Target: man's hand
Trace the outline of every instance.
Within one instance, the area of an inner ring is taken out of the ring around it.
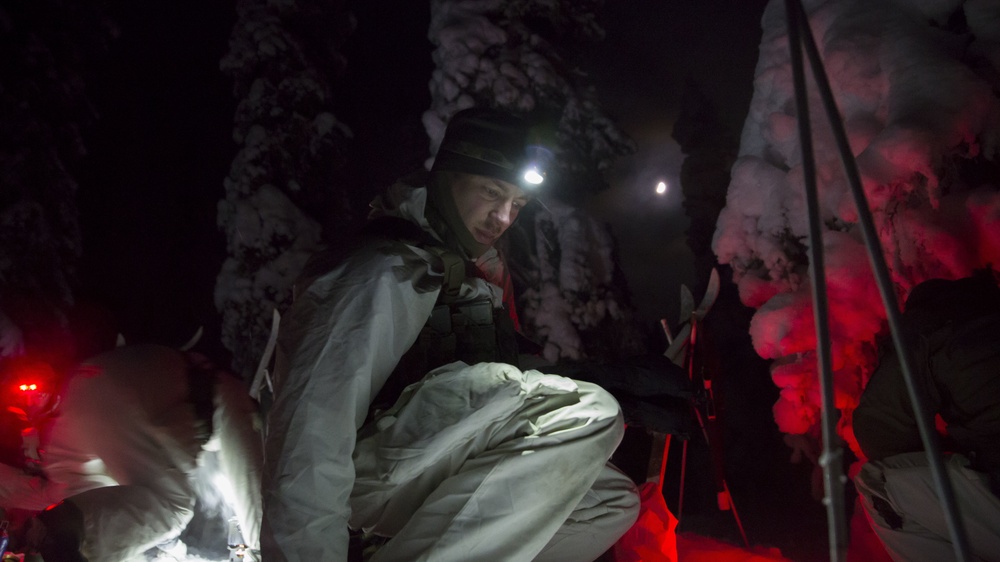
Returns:
[[[564,363],[543,369],[547,372],[599,385],[613,395],[621,406],[627,424],[645,428],[651,431],[688,437],[696,426],[690,402],[695,396],[695,390],[685,370],[661,355],[644,355],[626,359],[616,363],[578,362]]]

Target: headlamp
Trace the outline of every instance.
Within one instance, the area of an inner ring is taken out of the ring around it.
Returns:
[[[540,173],[536,167],[531,167],[526,169],[523,175],[524,181],[531,185],[538,185],[544,182],[544,176]]]
[[[545,181],[554,159],[552,151],[546,147],[546,137],[538,126],[533,126],[526,120],[502,110],[480,107],[461,110],[450,119],[437,153],[431,171],[451,171],[486,176],[514,184],[527,191],[536,191]]]
[[[540,185],[544,183],[549,167],[553,159],[552,151],[540,145],[528,145],[525,149],[525,160],[522,166],[521,183],[522,187],[530,191],[537,189]]]
[[[7,366],[9,370],[5,374],[6,379],[0,387],[0,404],[14,405],[26,412],[31,417],[44,410],[52,397],[56,379],[56,374],[52,367],[44,361],[26,357],[21,357]]]

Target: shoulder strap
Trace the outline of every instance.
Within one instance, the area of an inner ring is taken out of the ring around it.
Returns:
[[[262,400],[262,394],[266,383],[268,393],[273,393],[273,384],[269,372],[279,330],[281,316],[277,309],[273,309],[271,329],[264,351],[261,357],[254,375],[249,392],[252,397],[259,402]]]
[[[396,217],[381,217],[368,223],[362,230],[363,235],[403,241],[419,247],[440,259],[443,273],[442,290],[439,300],[443,302],[449,302],[457,298],[461,286],[467,274],[466,267],[466,260],[456,252],[448,248],[417,225],[407,220]]]

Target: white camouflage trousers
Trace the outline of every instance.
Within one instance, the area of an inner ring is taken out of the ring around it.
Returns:
[[[898,562],[948,562],[956,559],[950,532],[943,513],[943,508],[925,454],[924,452],[897,454],[881,461],[865,463],[855,480],[864,507],[874,530],[893,559]],[[951,480],[956,502],[966,529],[970,553],[973,561],[1000,562],[1000,500],[991,492],[986,474],[968,469],[969,459],[955,453],[945,460],[945,470]]]
[[[634,482],[607,462],[623,435],[623,421],[616,399],[595,385],[497,363],[476,364],[455,363],[442,367],[406,390],[395,406],[361,429],[354,455],[356,479],[351,499],[352,511],[351,527],[393,538],[374,555],[373,562],[466,562],[474,560],[503,561],[588,562],[600,556],[636,521],[639,501]]]
[[[94,562],[114,562],[127,560],[180,533],[192,518],[196,497],[191,480],[203,447],[195,440],[193,408],[183,398],[186,394],[183,369],[163,369],[144,394],[135,392],[138,385],[121,385],[121,378],[146,376],[146,372],[121,373],[113,369],[92,376],[80,375],[71,380],[60,417],[56,421],[46,455],[50,485],[66,490],[64,496],[80,508],[84,517],[84,540],[80,551]],[[221,374],[215,387],[212,443],[218,443],[219,472],[227,478],[237,496],[229,499],[250,545],[257,547],[261,517],[260,476],[260,436],[253,428],[252,417],[256,410],[239,380]],[[148,402],[159,398],[170,407],[153,411],[142,404],[145,393]]]

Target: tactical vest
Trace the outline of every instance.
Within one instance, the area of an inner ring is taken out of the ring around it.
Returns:
[[[488,298],[467,302],[455,302],[460,287],[467,278],[480,277],[476,266],[445,247],[411,222],[394,218],[383,218],[372,222],[365,230],[367,234],[401,241],[419,247],[441,259],[445,273],[436,305],[413,345],[403,356],[369,408],[369,415],[392,406],[406,387],[420,380],[432,369],[457,361],[473,364],[483,362],[500,362],[518,366],[518,341],[513,321],[507,308],[495,308]]]

